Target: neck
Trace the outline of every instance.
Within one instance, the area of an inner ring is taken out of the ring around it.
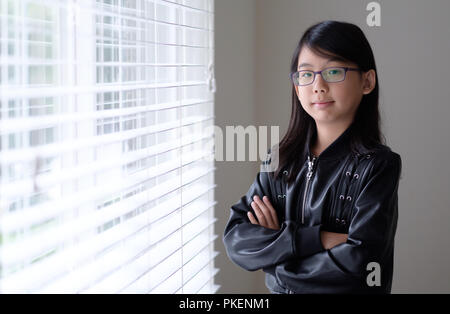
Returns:
[[[311,148],[311,152],[316,156],[318,156],[331,144],[350,126],[351,122],[337,124],[320,124],[316,123],[317,133],[317,138],[315,144]]]

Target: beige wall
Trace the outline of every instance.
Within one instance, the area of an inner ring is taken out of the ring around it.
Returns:
[[[450,10],[450,1],[426,1],[417,0],[378,1],[381,5],[381,27],[369,27],[366,23],[366,5],[371,1],[351,0],[308,1],[304,0],[216,0],[215,31],[217,93],[216,98],[216,125],[280,125],[280,136],[284,135],[290,115],[291,88],[288,76],[291,57],[298,40],[306,28],[316,22],[328,19],[348,21],[359,25],[367,35],[375,54],[380,84],[380,104],[383,130],[388,145],[403,157],[403,174],[399,190],[399,219],[396,241],[393,293],[424,292],[450,292],[450,247],[447,242],[450,237],[450,166],[448,162],[450,151],[447,138],[450,133],[450,90],[447,78],[450,71],[450,19],[446,16]],[[257,172],[257,164],[248,162],[217,162],[216,215],[219,219],[215,232],[221,236],[229,215],[229,207],[247,191]],[[235,265],[227,258],[221,238],[216,241],[216,248],[221,251],[216,264],[221,270],[217,277],[217,283],[222,285],[221,293],[266,293],[263,271],[246,272]]]

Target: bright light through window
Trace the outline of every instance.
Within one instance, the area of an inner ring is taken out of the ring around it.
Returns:
[[[0,0],[0,293],[215,293],[220,287],[214,283],[215,269],[214,230],[214,169],[211,127],[214,123],[214,0]]]

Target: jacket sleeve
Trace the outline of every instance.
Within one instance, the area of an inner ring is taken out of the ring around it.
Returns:
[[[271,188],[271,178],[269,172],[259,172],[255,180],[246,194],[236,204],[232,206],[229,220],[224,230],[223,241],[228,257],[237,265],[249,271],[253,271],[279,263],[291,258],[310,255],[324,250],[320,241],[320,231],[321,225],[310,227],[300,228],[298,224],[291,220],[281,221],[282,215],[281,210],[274,205],[274,195]],[[264,195],[268,196],[271,203],[277,212],[278,219],[280,224],[280,230],[275,230],[252,224],[248,218],[247,213],[250,210],[256,219],[256,215],[250,205],[255,194],[262,198]]]
[[[288,280],[294,280],[297,290],[304,282],[310,291],[326,291],[327,287],[340,288],[343,292],[367,289],[366,278],[368,273],[366,268],[369,262],[378,262],[381,266],[389,251],[393,249],[398,216],[398,187],[402,164],[400,155],[391,152],[389,156],[383,160],[374,162],[374,165],[355,202],[353,210],[353,217],[350,223],[347,242],[338,245],[328,250],[297,260],[294,267],[289,270],[290,275]]]

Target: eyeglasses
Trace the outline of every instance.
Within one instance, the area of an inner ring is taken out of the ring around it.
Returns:
[[[358,68],[340,67],[329,67],[331,68],[326,68],[321,71],[314,71],[304,70],[296,72],[290,74],[290,77],[293,83],[298,86],[304,86],[312,84],[314,82],[316,74],[321,74],[323,79],[327,82],[332,83],[344,81],[346,76],[347,71],[362,71]]]

